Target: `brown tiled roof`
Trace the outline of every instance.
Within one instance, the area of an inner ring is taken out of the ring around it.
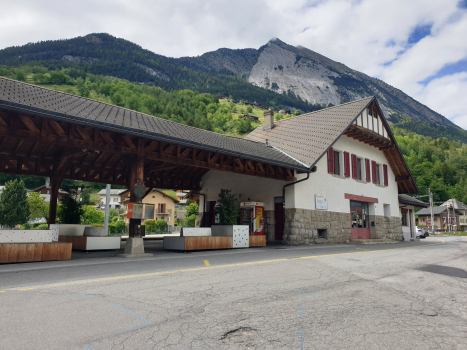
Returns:
[[[0,107],[19,112],[27,112],[57,120],[68,121],[98,128],[102,128],[117,132],[122,132],[159,141],[170,142],[184,146],[197,148],[257,161],[301,171],[309,170],[299,162],[276,149],[267,146],[263,143],[228,136],[192,127],[105,103],[40,87],[6,78],[0,77]]]
[[[412,197],[406,194],[399,194],[398,197],[399,203],[416,206],[417,207],[427,208],[429,205],[429,204]]]
[[[261,125],[245,138],[254,141],[266,143],[267,138],[268,144],[278,148],[287,154],[300,161],[310,167],[316,163],[333,143],[338,139],[356,118],[370,103],[375,97],[368,97],[363,99],[328,108],[275,122],[275,127],[268,131],[263,132],[263,128]]]

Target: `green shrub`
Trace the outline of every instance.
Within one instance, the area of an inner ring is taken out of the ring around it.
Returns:
[[[116,233],[125,233],[126,229],[126,226],[124,221],[123,220],[119,220],[115,222],[116,229]]]
[[[186,227],[195,227],[195,222],[197,218],[197,216],[196,214],[192,214],[194,215],[187,216],[182,220],[181,225],[181,226]]]
[[[104,224],[92,224],[92,227],[104,227]]]
[[[49,228],[48,224],[41,224],[37,226],[37,229],[40,230],[48,230]]]
[[[156,221],[151,219],[147,220],[145,220],[144,224],[146,228],[145,232],[148,233],[157,231],[156,230]]]
[[[109,234],[112,235],[116,233],[116,225],[112,223],[111,222],[108,226]]]
[[[157,220],[155,224],[156,228],[156,232],[166,232],[167,230],[168,223],[164,220]]]
[[[97,210],[94,206],[88,205],[84,206],[82,206],[82,210],[81,219],[83,224],[100,224],[104,222],[104,220],[105,214],[99,210]]]
[[[20,229],[26,230],[30,230],[32,229],[32,225],[27,222],[28,223],[26,223],[20,227],[22,228]]]

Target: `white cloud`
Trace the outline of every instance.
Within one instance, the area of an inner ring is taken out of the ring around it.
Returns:
[[[444,110],[445,115],[449,115],[452,121],[463,128],[467,128],[467,110],[465,101],[467,94],[467,72],[463,72],[432,80],[429,84],[416,95],[412,96],[417,100],[421,101],[429,106],[433,109],[439,111]]]
[[[275,36],[292,45],[301,45],[371,76],[378,77],[403,91],[462,126],[467,126],[467,107],[461,99],[465,94],[465,78],[461,73],[437,79],[424,86],[417,82],[436,74],[445,64],[454,63],[467,56],[467,11],[456,8],[458,0],[429,1],[419,0],[238,0],[234,2],[226,0],[157,0],[80,0],[73,2],[53,0],[3,0],[0,16],[0,48],[44,40],[52,40],[70,38],[95,32],[105,32],[134,42],[156,53],[174,57],[199,55],[223,47],[234,48],[259,47]],[[408,45],[409,34],[418,26],[432,23],[432,34],[413,45]]]

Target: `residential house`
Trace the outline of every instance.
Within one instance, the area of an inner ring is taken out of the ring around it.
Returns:
[[[286,176],[280,166],[263,168],[248,163],[236,173],[214,170],[209,170],[201,179],[201,193],[205,195],[208,220],[204,220],[213,226],[215,205],[221,189],[230,189],[238,202],[262,202],[264,210],[264,229],[269,241],[280,241],[287,244],[296,245],[326,242],[331,243],[344,243],[354,239],[381,239],[404,240],[398,194],[416,193],[418,189],[392,134],[379,103],[375,97],[366,98],[275,122],[272,110],[265,112],[265,123],[248,135],[245,139],[255,143],[267,144],[271,150],[280,150],[285,159],[293,159],[308,168],[309,172],[293,172],[296,181],[290,183],[274,180]],[[247,175],[253,172],[264,177]]]
[[[52,190],[49,183],[47,181],[46,184],[35,189],[31,190],[31,192],[36,192],[40,193],[40,197],[43,197],[47,203],[50,203],[51,193]],[[62,198],[69,194],[68,193],[68,192],[61,189],[58,190],[57,200],[59,203],[62,199]]]
[[[146,204],[155,204],[155,218],[147,218],[145,219],[163,220],[167,221],[170,226],[174,226],[175,214],[175,204],[179,202],[179,200],[172,197],[161,191],[157,189],[152,189],[147,191],[141,202],[141,203]],[[122,195],[123,209],[121,212],[124,221],[128,224],[129,220],[127,217],[129,198],[130,193],[127,189]]]
[[[109,206],[112,208],[117,209],[121,208],[122,204],[122,197],[121,199],[122,194],[126,192],[128,190],[124,189],[110,189],[110,199]],[[99,208],[104,208],[106,203],[106,189],[104,189],[98,192],[98,193],[100,200]]]
[[[437,207],[433,207],[433,212],[434,226],[438,229],[443,229],[461,231],[466,231],[467,225],[467,218],[466,216],[467,206],[461,202],[455,199],[451,199]],[[418,220],[418,225],[423,226],[431,226],[431,212],[430,208],[426,208],[417,212]]]
[[[177,190],[175,191],[179,202],[178,203],[179,205],[183,205],[186,204],[187,200],[186,196],[190,193],[190,190],[186,191],[181,190]]]

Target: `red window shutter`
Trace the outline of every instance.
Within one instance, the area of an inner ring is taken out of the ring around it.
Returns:
[[[370,165],[370,161],[369,159],[365,159],[365,164],[366,176],[366,180],[367,182],[371,182],[371,178]]]
[[[383,165],[384,179],[384,186],[388,186],[388,169],[386,164]]]
[[[357,179],[358,177],[357,157],[357,156],[353,154],[351,155],[352,165],[352,177],[353,179]]]
[[[371,161],[372,173],[372,180],[373,180],[372,182],[376,184],[377,182],[377,176],[376,171],[377,171],[376,167],[376,163],[375,161]]]
[[[344,152],[344,176],[346,177],[350,177],[350,156],[348,152]]]
[[[328,173],[333,174],[334,174],[334,151],[332,147],[328,150]]]

